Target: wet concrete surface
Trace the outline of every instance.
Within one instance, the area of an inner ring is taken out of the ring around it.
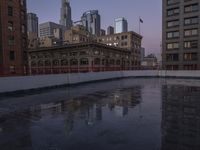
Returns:
[[[0,149],[3,150],[134,150],[200,150],[200,80],[168,79],[151,79],[125,79],[93,83],[76,86],[44,91],[40,91],[23,95],[11,95],[0,97]]]

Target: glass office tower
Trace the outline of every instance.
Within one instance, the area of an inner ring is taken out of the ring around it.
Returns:
[[[81,19],[83,24],[90,33],[97,36],[100,36],[101,24],[100,16],[98,12],[98,10],[90,10],[92,11],[88,11],[84,13]]]
[[[128,23],[126,19],[122,17],[123,18],[119,18],[115,19],[115,33],[129,32],[128,31]]]

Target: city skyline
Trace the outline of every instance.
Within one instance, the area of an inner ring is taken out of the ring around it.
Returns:
[[[160,47],[162,32],[161,33],[162,25],[161,27],[162,21],[162,6],[160,0],[156,0],[149,4],[145,5],[147,1],[145,0],[135,0],[134,2],[129,0],[125,3],[122,0],[117,3],[113,0],[103,2],[104,0],[100,2],[98,1],[87,0],[87,3],[85,0],[84,2],[76,0],[70,1],[72,12],[72,19],[75,21],[79,21],[83,13],[88,10],[95,9],[99,10],[100,16],[101,14],[102,21],[101,25],[104,30],[109,26],[114,26],[114,19],[119,17],[123,17],[127,18],[129,25],[129,29],[139,33],[139,16],[144,20],[144,24],[141,25],[141,33],[144,37],[143,42],[143,46],[147,49],[147,54],[151,53],[155,53],[157,54],[161,52]],[[41,1],[37,0],[31,1],[32,0],[27,0],[27,4],[28,12],[32,12],[37,14],[39,18],[39,24],[47,21],[51,21],[59,23],[60,15],[60,9],[61,5],[60,1],[53,0],[47,5],[47,0]],[[110,8],[114,11],[110,14]],[[37,4],[40,3],[40,5]]]

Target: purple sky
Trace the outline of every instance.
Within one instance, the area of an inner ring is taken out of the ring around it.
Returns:
[[[128,20],[129,26],[129,30],[133,30],[138,33],[139,27],[138,19],[140,15],[144,22],[141,26],[141,32],[144,37],[143,41],[143,45],[146,49],[147,54],[152,52],[158,54],[156,53],[160,53],[161,32],[162,18],[162,4],[161,0],[71,0],[72,14],[73,21],[79,20],[83,12],[89,10],[98,9],[101,16],[101,24],[102,28],[106,29],[110,25],[114,25],[114,18],[120,17],[124,17]],[[39,18],[40,23],[47,21],[59,22],[60,14],[61,0],[27,0],[28,12],[32,12],[37,14]]]

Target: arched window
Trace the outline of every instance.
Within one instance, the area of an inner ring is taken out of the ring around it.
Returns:
[[[114,65],[115,64],[115,60],[113,59],[110,60],[110,65]]]
[[[59,66],[59,60],[53,60],[53,66]]]
[[[100,58],[95,58],[94,61],[95,66],[96,65],[100,65]]]
[[[117,60],[116,63],[118,65],[120,65],[120,60]]]
[[[89,63],[88,59],[86,58],[81,58],[80,61],[80,65],[88,65]]]
[[[39,67],[44,66],[43,61],[41,59],[39,62],[38,60],[38,65]]]
[[[78,60],[76,59],[71,59],[70,61],[70,65],[78,65]]]
[[[31,64],[32,67],[36,67],[37,65],[38,64],[34,61],[32,61]]]
[[[46,60],[45,62],[45,66],[51,66],[51,61],[50,60]]]
[[[61,66],[67,66],[68,64],[68,60],[64,59],[65,60],[61,60]]]
[[[104,58],[102,61],[102,65],[106,65],[106,60]]]

